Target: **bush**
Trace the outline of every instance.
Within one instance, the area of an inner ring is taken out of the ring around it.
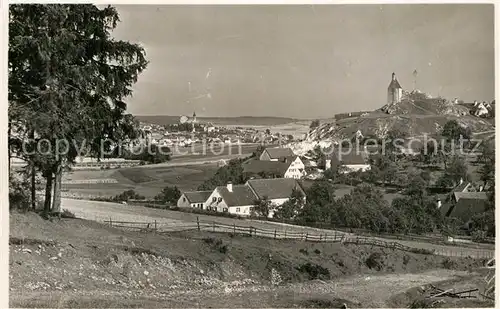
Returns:
[[[27,178],[24,173],[20,178],[13,175],[12,174],[9,180],[9,208],[12,209],[14,208],[26,210],[30,208],[30,185]]]
[[[410,260],[410,256],[406,255],[404,255],[403,260],[403,265],[407,265],[408,264]]]
[[[296,268],[299,272],[304,273],[308,275],[309,280],[319,279],[324,280],[330,280],[331,276],[329,270],[321,266],[316,264],[312,264],[308,262],[308,263],[303,264],[299,267]]]
[[[368,268],[377,270],[378,271],[382,270],[384,266],[384,262],[382,254],[378,252],[374,252],[366,259],[365,263]]]
[[[421,248],[412,248],[411,247],[410,252],[418,254],[423,254],[430,255],[434,254],[434,250]]]
[[[321,254],[321,251],[319,249],[315,249],[314,252],[316,254]]]
[[[447,257],[443,260],[442,264],[444,268],[448,269],[452,269],[456,268],[457,264],[456,262],[448,257]]]

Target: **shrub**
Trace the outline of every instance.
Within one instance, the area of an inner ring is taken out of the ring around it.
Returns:
[[[368,268],[377,270],[378,271],[382,270],[384,266],[384,263],[382,254],[378,252],[374,252],[366,259],[365,263]]]
[[[443,260],[442,264],[444,268],[449,269],[454,269],[457,265],[457,263],[453,260],[448,257],[447,257]]]
[[[303,248],[302,248],[298,251],[303,254],[308,255],[308,250]]]
[[[403,265],[407,265],[408,264],[410,260],[410,256],[406,255],[404,255],[403,260]]]
[[[410,252],[418,254],[423,254],[430,255],[434,254],[434,250],[430,249],[420,248],[412,248],[411,247]]]
[[[321,251],[319,249],[315,249],[314,252],[314,253],[319,254],[321,254]]]
[[[329,270],[321,266],[316,264],[312,264],[308,262],[308,263],[303,264],[299,267],[297,267],[297,270],[302,273],[304,273],[308,275],[309,280],[319,279],[326,280],[330,280],[331,276]]]

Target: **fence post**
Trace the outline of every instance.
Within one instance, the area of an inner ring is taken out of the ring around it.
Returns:
[[[252,227],[249,227],[249,235],[252,236]]]
[[[277,232],[275,228],[274,235],[274,239],[278,238],[277,237]]]
[[[112,227],[112,221],[111,216],[109,222],[110,227]]]
[[[284,235],[284,239],[287,239],[286,233],[286,229],[285,228]]]
[[[213,232],[215,232],[215,221],[213,221]]]
[[[236,234],[236,230],[235,223],[233,223],[233,234]]]
[[[306,232],[305,241],[308,241],[308,232]]]
[[[155,219],[154,224],[154,230],[156,234],[157,231],[157,222]]]
[[[198,231],[200,231],[200,227],[199,218],[197,215],[197,225]]]

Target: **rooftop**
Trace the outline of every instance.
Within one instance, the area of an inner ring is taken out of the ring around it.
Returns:
[[[232,185],[232,193],[228,190],[227,186],[220,186],[216,188],[226,203],[228,207],[239,206],[243,206],[254,205],[257,198],[250,188],[246,185]]]
[[[190,203],[202,203],[206,202],[210,195],[211,195],[212,191],[193,191],[191,192],[184,192],[184,194]]]
[[[252,188],[259,198],[267,197],[269,199],[273,199],[286,198],[290,197],[294,189],[300,190],[303,194],[305,193],[300,184],[297,180],[293,179],[285,178],[276,178],[274,179],[253,179],[247,181],[248,186]]]
[[[277,147],[275,148],[267,148],[266,147],[265,152],[267,152],[271,159],[278,159],[281,157],[289,157],[294,156],[294,152],[289,148],[285,148]]]

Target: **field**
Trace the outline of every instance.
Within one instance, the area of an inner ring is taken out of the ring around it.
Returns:
[[[186,190],[194,190],[205,180],[211,177],[215,173],[218,168],[217,163],[210,163],[208,164],[203,164],[180,166],[165,166],[125,168],[115,170],[73,171],[65,175],[62,186],[64,190],[70,194],[86,195],[91,196],[114,196],[126,190],[133,189],[139,194],[152,198],[162,190],[165,186],[178,186],[181,191]],[[64,180],[70,180],[95,180],[96,183],[84,184],[64,184]],[[118,183],[97,183],[98,179],[115,179]]]
[[[229,147],[209,148],[204,152],[201,145],[185,148],[182,155],[175,155],[172,160],[164,163],[127,168],[103,170],[74,170],[64,175],[62,188],[67,195],[72,194],[79,196],[114,196],[126,190],[133,189],[139,194],[151,199],[166,186],[177,186],[181,191],[194,190],[204,181],[212,177],[218,168],[218,163],[221,159],[228,160],[233,158],[249,156],[256,148],[256,144],[251,145],[236,145]],[[117,183],[99,183],[104,180],[111,180]],[[87,181],[91,183],[77,183],[80,181]]]
[[[47,221],[32,213],[25,214],[11,213],[10,218],[10,307],[47,307],[62,308],[103,307],[107,308],[158,307],[192,308],[199,307],[261,308],[266,307],[306,307],[321,303],[329,307],[339,307],[344,302],[350,307],[407,307],[411,301],[405,291],[430,283],[442,286],[455,282],[465,286],[477,283],[483,261],[469,258],[451,258],[416,254],[366,246],[316,243],[297,241],[276,241],[262,238],[191,232],[167,235],[136,233],[108,227],[95,222],[78,219],[67,219]],[[478,299],[471,303],[464,299],[453,306],[493,306],[491,302]],[[367,262],[375,253],[381,258],[376,269]]]
[[[221,224],[232,226],[254,227],[258,229],[269,230],[276,230],[282,233],[300,233],[323,234],[333,236],[342,232],[330,230],[324,230],[315,228],[282,224],[274,222],[259,221],[255,220],[244,220],[222,217],[211,216],[142,207],[133,205],[124,205],[116,203],[100,202],[80,200],[63,199],[62,208],[73,212],[77,217],[89,220],[94,220],[102,222],[109,220],[116,221],[139,222],[152,222],[156,221],[158,228],[171,230],[177,228],[181,231],[184,226],[191,226],[195,225],[198,217],[201,222],[215,222]],[[488,245],[477,245],[479,248],[465,248],[435,244],[426,242],[403,240],[394,240],[406,246],[417,248],[430,249],[434,249],[444,255],[455,256],[490,256],[494,246]],[[377,236],[372,238],[383,240]]]

